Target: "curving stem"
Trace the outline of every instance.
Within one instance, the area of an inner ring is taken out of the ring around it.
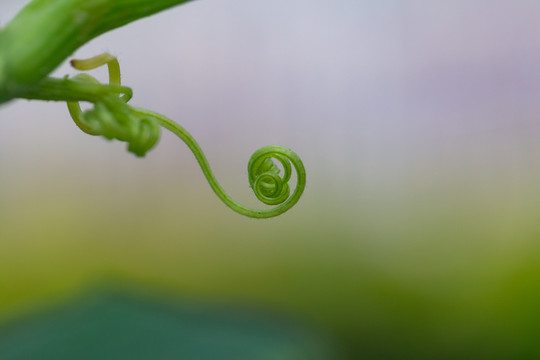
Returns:
[[[266,201],[262,199],[269,197],[267,193],[275,193],[280,204],[274,208],[261,210],[248,208],[236,202],[229,196],[218,182],[213,173],[207,159],[199,145],[190,133],[180,125],[167,117],[149,110],[138,108],[132,109],[142,117],[148,117],[155,118],[161,126],[170,131],[182,140],[191,150],[200,166],[203,173],[214,193],[230,208],[239,214],[254,218],[269,218],[277,216],[287,211],[297,203],[305,189],[306,181],[306,173],[302,161],[296,153],[286,147],[273,145],[264,147],[256,151],[251,157],[248,168],[251,186],[257,197],[262,201],[271,205],[277,205],[270,200]],[[290,177],[290,166],[291,162],[297,172],[297,184],[293,193],[289,196],[280,196],[286,192],[280,190],[289,188],[287,182]],[[271,167],[268,162],[269,158],[274,158],[281,162],[285,170],[284,178],[277,177],[277,167]],[[269,176],[272,180],[264,181]]]

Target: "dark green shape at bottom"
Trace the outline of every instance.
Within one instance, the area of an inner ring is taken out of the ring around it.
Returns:
[[[0,327],[0,360],[96,360],[144,359],[159,360],[169,359],[208,360],[334,360],[339,358],[325,338],[311,329],[297,325],[271,314],[229,306],[194,303],[176,303],[120,292],[99,292],[76,299],[72,302]]]

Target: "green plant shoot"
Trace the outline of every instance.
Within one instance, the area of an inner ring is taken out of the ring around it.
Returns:
[[[248,208],[234,201],[218,183],[200,146],[186,130],[174,121],[158,113],[128,105],[133,94],[132,89],[121,84],[120,66],[116,58],[106,53],[84,60],[71,60],[72,67],[85,72],[107,64],[109,72],[109,84],[102,84],[89,74],[81,73],[71,78],[54,78],[47,75],[79,47],[100,34],[175,5],[188,1],[184,0],[33,0],[0,32],[0,103],[16,98],[67,102],[69,113],[76,125],[87,134],[126,142],[128,150],[141,158],[158,143],[162,126],[183,140],[195,156],[212,190],[228,207],[240,214],[254,218],[269,218],[284,213],[297,203],[305,189],[306,175],[302,160],[291,150],[281,146],[266,146],[256,151],[248,162],[248,180],[257,198],[263,203],[275,207],[260,210]],[[293,167],[296,173],[297,183],[293,191],[289,185]],[[80,105],[81,101],[92,103],[94,107],[82,112]],[[282,170],[277,166],[274,160],[281,164]]]
[[[81,46],[101,34],[170,7],[187,2],[189,0],[33,0],[16,15],[5,28],[0,31],[0,103],[19,96],[34,86],[45,77]]]

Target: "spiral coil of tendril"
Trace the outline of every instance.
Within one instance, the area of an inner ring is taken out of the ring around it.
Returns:
[[[73,120],[82,131],[91,135],[101,135],[108,139],[117,139],[128,143],[128,150],[139,156],[144,156],[159,140],[161,126],[178,136],[192,151],[213,191],[228,207],[240,214],[255,218],[269,218],[284,213],[297,203],[305,189],[306,175],[301,159],[291,149],[274,145],[261,148],[252,155],[248,163],[248,171],[249,183],[257,198],[264,204],[274,206],[270,209],[259,210],[246,207],[234,201],[218,183],[202,150],[191,134],[174,121],[160,114],[144,109],[132,107],[126,104],[132,96],[131,89],[120,87],[120,69],[117,59],[108,54],[103,54],[87,60],[74,60],[71,64],[78,70],[89,70],[107,64],[109,71],[109,84],[112,92],[94,103],[94,108],[83,112],[78,102],[68,102],[68,109]],[[100,84],[94,77],[86,74],[79,74],[70,80]],[[294,166],[297,176],[297,183],[292,195],[289,184]],[[277,160],[283,169],[283,174],[273,160]]]
[[[256,151],[252,156],[248,164],[248,172],[250,184],[257,198],[266,205],[282,205],[272,210],[277,210],[281,213],[287,210],[295,204],[299,199],[305,187],[305,170],[299,157],[291,150],[281,146],[266,146]],[[296,188],[292,196],[290,193],[290,188],[288,183],[292,174],[292,166],[295,167],[298,179]],[[282,165],[284,172],[283,176],[280,176],[280,169],[272,160],[272,158],[277,160]]]

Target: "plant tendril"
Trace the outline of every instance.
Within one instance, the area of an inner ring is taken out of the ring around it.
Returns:
[[[86,60],[71,60],[72,66],[78,70],[84,71],[91,70],[104,65],[108,65],[109,85],[100,84],[98,80],[88,74],[82,73],[70,78],[62,79],[60,84],[57,79],[47,78],[36,89],[25,96],[30,99],[65,100],[70,114],[76,125],[85,133],[96,136],[102,136],[109,140],[116,139],[128,143],[128,150],[138,156],[142,157],[157,144],[160,134],[160,127],[164,127],[183,141],[193,153],[204,175],[213,191],[224,204],[239,214],[254,218],[270,218],[284,213],[297,203],[305,189],[306,179],[305,169],[301,160],[296,153],[286,147],[273,145],[261,148],[252,155],[248,163],[248,178],[250,186],[261,203],[275,207],[268,209],[251,209],[236,202],[226,193],[216,179],[202,150],[190,133],[177,123],[163,115],[144,109],[131,107],[128,103],[132,96],[132,90],[121,85],[121,75],[118,60],[109,54],[105,53]],[[293,166],[296,172],[297,184],[292,194],[288,183],[291,178]],[[83,111],[78,101],[88,101],[94,104],[94,109]],[[272,159],[276,160],[283,167],[283,175],[280,169]]]
[[[202,170],[204,175],[215,194],[230,208],[237,213],[254,218],[268,218],[277,216],[287,211],[297,203],[303,193],[306,182],[306,176],[305,169],[301,160],[296,153],[286,147],[273,145],[261,148],[252,155],[248,164],[248,172],[250,185],[258,199],[268,205],[280,205],[270,209],[259,210],[246,207],[233,200],[224,190],[218,182],[210,167],[209,163],[201,148],[189,132],[172,120],[160,114],[148,110],[136,108],[135,111],[144,116],[154,117],[162,126],[180,138],[188,147],[194,155]],[[297,185],[291,196],[288,183],[291,175],[291,163],[297,174]],[[277,159],[282,165],[285,171],[283,177],[279,176],[280,169],[274,164],[271,158]]]

